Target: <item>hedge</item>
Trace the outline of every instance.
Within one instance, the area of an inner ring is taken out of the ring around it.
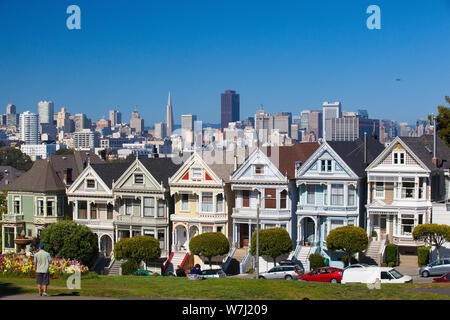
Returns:
[[[122,271],[122,275],[130,275],[134,273],[134,272],[138,270],[138,266],[136,262],[132,259],[129,259],[121,265]]]
[[[428,264],[429,262],[430,253],[431,247],[421,246],[417,248],[418,258],[418,266],[424,266]]]
[[[325,258],[321,255],[317,253],[316,253],[309,255],[310,269],[312,270],[326,266],[325,265]]]
[[[397,245],[393,244],[387,244],[385,250],[385,259],[387,264],[389,265],[392,262],[395,266],[397,263],[397,253],[398,249]]]

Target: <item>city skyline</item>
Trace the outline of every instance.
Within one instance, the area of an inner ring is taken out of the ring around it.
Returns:
[[[378,1],[382,15],[382,30],[368,30],[366,25],[368,1],[341,3],[326,2],[321,4],[298,2],[275,5],[264,2],[239,4],[230,22],[222,4],[198,2],[194,3],[154,4],[118,1],[108,5],[108,20],[104,15],[104,2],[77,1],[82,13],[82,30],[68,30],[65,25],[67,2],[55,3],[48,1],[28,4],[26,11],[15,1],[3,1],[0,12],[0,32],[5,49],[0,52],[3,76],[0,82],[0,105],[15,103],[19,113],[36,106],[39,100],[52,100],[57,110],[65,106],[74,113],[86,113],[96,119],[108,116],[107,111],[119,106],[126,121],[136,105],[143,117],[151,124],[164,121],[167,92],[171,91],[174,98],[174,118],[178,124],[183,113],[202,114],[205,122],[220,123],[220,93],[230,88],[241,95],[241,119],[252,116],[261,103],[269,113],[284,111],[299,114],[302,109],[319,109],[323,101],[341,101],[345,110],[367,109],[373,118],[412,123],[418,118],[436,111],[436,107],[444,102],[450,77],[445,71],[450,66],[446,56],[449,51],[449,2],[419,3]],[[416,19],[417,12],[421,13],[422,19]],[[167,12],[172,13],[167,22]]]

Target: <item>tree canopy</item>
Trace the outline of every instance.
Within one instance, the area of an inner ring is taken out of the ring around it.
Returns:
[[[147,264],[152,261],[156,260],[160,257],[161,253],[159,242],[156,238],[149,236],[137,236],[135,237],[122,239],[115,244],[114,249],[114,257],[117,259],[122,259],[133,260],[138,266],[142,261]]]
[[[440,259],[440,248],[446,241],[450,241],[450,226],[442,224],[443,225],[437,224],[422,224],[415,227],[412,234],[414,239],[426,242],[429,246],[435,246],[437,250],[438,259]]]
[[[211,267],[211,259],[215,256],[224,255],[228,253],[230,249],[230,245],[228,240],[224,234],[220,232],[206,232],[195,236],[190,240],[189,244],[189,248],[191,252],[199,256],[207,257]]]
[[[76,149],[70,148],[71,149],[64,148],[60,148],[62,149],[58,149],[55,153],[55,155],[67,155],[74,154],[75,150]]]
[[[29,156],[20,151],[22,150],[11,147],[0,148],[0,165],[5,166],[11,166],[19,170],[27,171],[33,166],[33,162]]]
[[[331,251],[342,251],[347,255],[347,259],[348,263],[351,263],[351,257],[356,253],[361,252],[367,249],[368,243],[368,238],[366,232],[363,228],[354,226],[344,226],[331,230],[326,240],[327,245],[327,249]]]
[[[276,265],[276,258],[291,251],[293,246],[292,241],[290,237],[288,232],[283,228],[271,228],[267,229],[259,230],[259,255],[263,255],[271,257]],[[250,254],[256,255],[256,232],[253,232],[251,242]]]
[[[437,107],[438,109],[438,113],[436,117],[437,125],[437,134],[450,148],[450,109],[445,106],[441,105]],[[450,98],[449,96],[445,96],[446,103],[447,102],[450,106]],[[430,115],[428,117],[431,122],[431,115]]]

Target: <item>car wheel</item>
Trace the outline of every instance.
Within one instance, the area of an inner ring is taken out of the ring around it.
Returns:
[[[259,276],[259,279],[265,279],[265,277],[263,276]]]
[[[330,283],[338,283],[337,279],[334,278],[330,280]]]
[[[422,273],[422,277],[425,277],[426,278],[430,276],[430,273],[427,271],[423,271]]]
[[[286,275],[284,279],[287,280],[292,280],[293,279],[292,276],[288,275]]]

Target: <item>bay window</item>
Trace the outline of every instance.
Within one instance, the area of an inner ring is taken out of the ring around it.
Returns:
[[[314,185],[307,185],[306,189],[307,195],[307,204],[315,204],[315,192],[316,186]]]
[[[152,197],[144,197],[144,216],[147,217],[154,217],[154,209],[155,211],[154,198]]]
[[[355,195],[356,191],[354,186],[353,185],[349,185],[348,188],[348,205],[350,206],[354,206],[355,204]]]
[[[164,217],[165,215],[164,213],[165,209],[165,205],[164,200],[161,200],[161,199],[157,201],[158,209],[158,211],[157,216],[160,217]]]
[[[224,203],[223,194],[219,193],[217,196],[216,201],[216,212],[220,212],[220,213],[224,211],[224,205],[223,205]]]
[[[276,207],[276,189],[265,189],[264,192],[265,208],[271,209],[275,209]]]
[[[331,205],[344,205],[344,188],[343,184],[332,184],[331,187]]]
[[[78,219],[87,219],[87,201],[78,201]]]
[[[202,212],[213,212],[213,196],[212,192],[203,192],[202,195]]]

